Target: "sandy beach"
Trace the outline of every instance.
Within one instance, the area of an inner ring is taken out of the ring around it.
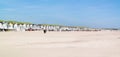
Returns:
[[[120,31],[107,31],[91,32],[47,32],[47,34],[43,34],[43,32],[41,31],[37,32],[37,31],[35,32],[0,32],[0,57],[120,57]]]

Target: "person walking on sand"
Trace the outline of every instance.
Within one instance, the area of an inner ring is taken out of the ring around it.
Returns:
[[[45,35],[47,32],[47,30],[45,29],[43,31]]]

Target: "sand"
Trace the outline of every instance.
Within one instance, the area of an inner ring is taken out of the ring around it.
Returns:
[[[120,57],[120,31],[108,31],[92,32],[49,32],[46,34],[42,34],[44,33],[40,31],[38,32],[0,32],[0,57]]]

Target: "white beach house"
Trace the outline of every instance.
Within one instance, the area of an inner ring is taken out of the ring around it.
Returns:
[[[3,29],[3,25],[4,24],[0,23],[0,29]]]
[[[14,24],[10,23],[6,26],[8,26],[8,29],[14,29],[13,25]]]
[[[8,23],[4,22],[3,23],[3,29],[8,29]]]

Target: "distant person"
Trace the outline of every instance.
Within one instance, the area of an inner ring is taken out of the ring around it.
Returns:
[[[47,30],[45,28],[43,31],[45,35],[47,31]]]

